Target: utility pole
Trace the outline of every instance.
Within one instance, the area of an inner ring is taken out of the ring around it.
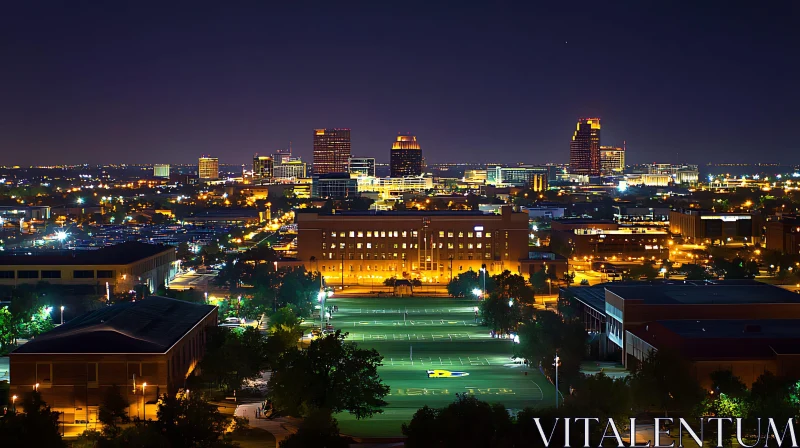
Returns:
[[[450,282],[452,282],[453,278],[453,257],[451,254],[449,257],[449,262],[450,278]]]
[[[556,405],[556,409],[558,409],[559,405],[559,398],[558,377],[558,368],[560,364],[560,358],[556,352],[555,360],[554,358],[555,373]]]

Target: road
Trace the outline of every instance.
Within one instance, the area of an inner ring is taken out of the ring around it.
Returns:
[[[216,277],[216,273],[204,274],[200,274],[193,272],[180,274],[173,279],[169,284],[169,288],[177,290],[185,290],[194,288],[198,290],[209,291],[213,290],[215,286],[209,283]]]

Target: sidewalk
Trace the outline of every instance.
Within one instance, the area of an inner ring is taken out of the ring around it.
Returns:
[[[283,417],[272,419],[256,418],[256,410],[260,405],[260,403],[249,403],[245,404],[240,404],[235,411],[235,416],[240,417],[246,417],[249,421],[249,426],[265,430],[271,433],[275,438],[277,447],[283,439],[296,431],[296,427],[290,418]]]

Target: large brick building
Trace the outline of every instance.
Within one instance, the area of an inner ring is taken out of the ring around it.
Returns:
[[[551,248],[562,255],[570,257],[589,257],[603,259],[611,259],[615,257],[622,259],[629,258],[638,258],[650,260],[668,258],[669,254],[668,244],[669,236],[668,232],[662,228],[624,227],[613,221],[585,219],[564,219],[551,222]]]
[[[504,207],[498,215],[475,212],[438,211],[374,212],[350,212],[322,215],[315,213],[301,213],[297,214],[298,236],[298,260],[310,270],[320,270],[329,282],[337,283],[341,281],[348,284],[377,282],[393,276],[420,279],[425,282],[448,282],[450,277],[471,269],[476,271],[485,265],[490,275],[509,270],[518,274],[521,260],[528,258],[528,217],[526,213],[513,212],[510,207]]]
[[[11,393],[20,396],[37,388],[45,401],[56,411],[61,412],[63,424],[91,423],[96,421],[98,407],[111,386],[119,386],[124,397],[129,404],[128,411],[131,416],[155,418],[157,397],[165,393],[172,394],[184,387],[185,380],[194,370],[204,355],[207,329],[217,325],[217,310],[214,306],[196,304],[162,297],[152,296],[139,301],[109,306],[74,319],[24,344],[10,354],[10,375]]]

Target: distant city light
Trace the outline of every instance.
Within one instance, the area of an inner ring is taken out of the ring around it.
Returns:
[[[55,235],[57,240],[59,241],[63,241],[68,237],[68,233],[64,231],[57,231]]]
[[[84,199],[79,197],[78,199],[77,197],[77,202],[78,204],[82,204],[84,203]]]

